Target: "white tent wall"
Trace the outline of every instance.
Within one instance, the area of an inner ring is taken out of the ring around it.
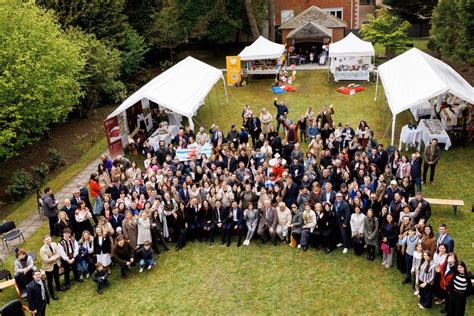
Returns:
[[[393,115],[391,145],[394,143],[396,115],[404,111],[431,99],[438,98],[438,104],[443,94],[450,93],[474,105],[474,89],[470,84],[448,65],[441,61],[415,48],[413,48],[408,51],[383,64],[378,67],[378,75],[384,87],[385,94],[388,104]]]
[[[193,117],[204,103],[205,98],[217,82],[222,78],[226,100],[228,104],[228,98],[225,80],[222,71],[218,69],[189,56],[150,81],[124,101],[121,105],[108,116],[108,118],[114,117],[121,113],[126,113],[127,109],[143,99],[146,99],[183,116],[187,117],[191,128],[194,129]]]
[[[285,47],[284,45],[275,43],[267,39],[262,36],[261,35],[258,39],[253,42],[250,46],[246,46],[238,55],[242,61],[256,60],[269,59],[276,59],[280,58],[283,53],[284,53]]]

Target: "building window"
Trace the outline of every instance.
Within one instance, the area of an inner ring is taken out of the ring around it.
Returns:
[[[343,8],[325,8],[323,10],[340,19],[343,20]]]
[[[294,10],[282,10],[281,13],[281,24],[282,24],[290,20],[294,17]]]

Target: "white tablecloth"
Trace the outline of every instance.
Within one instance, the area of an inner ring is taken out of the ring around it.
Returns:
[[[435,106],[433,105],[428,101],[425,102],[414,106],[410,109],[416,121],[417,120],[418,121],[421,116],[425,116],[430,115],[431,119],[435,116],[435,112],[434,110]]]
[[[151,146],[156,150],[159,148],[159,142],[161,141],[165,141],[166,146],[170,144],[172,140],[173,137],[178,134],[179,129],[177,125],[171,125],[167,127],[167,133],[161,133],[162,130],[158,129],[149,137],[148,141]]]
[[[444,129],[439,119],[422,119],[419,123],[418,128],[422,130],[422,140],[427,147],[435,137],[438,141],[438,143],[445,143],[445,150],[448,150],[452,144],[448,134]]]
[[[413,146],[414,148],[417,144],[417,150],[420,151],[421,142],[422,138],[422,132],[421,128],[417,127],[416,129],[409,129],[408,125],[404,125],[406,126],[403,126],[401,131],[399,145],[399,149],[400,151],[402,147],[402,143],[406,144],[405,151],[407,151],[409,146]]]

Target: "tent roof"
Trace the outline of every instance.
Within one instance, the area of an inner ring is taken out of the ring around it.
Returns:
[[[147,99],[174,112],[182,115],[188,117],[194,116],[199,108],[203,103],[206,96],[219,79],[224,79],[222,71],[198,60],[190,56],[188,57],[167,70],[150,81],[126,99],[108,118],[115,116],[127,110],[127,109],[143,99]]]
[[[391,111],[395,115],[414,106],[447,92],[452,94],[472,104],[474,103],[474,89],[470,84],[448,65],[441,61],[415,48],[410,49],[410,50],[379,66],[378,70]]]
[[[375,56],[375,52],[373,46],[371,42],[364,41],[355,35],[351,32],[343,39],[335,43],[331,43],[329,46],[329,57],[352,56]]]
[[[327,28],[331,28],[346,27],[346,23],[340,19],[327,12],[316,6],[311,6],[296,16],[279,27],[279,29],[294,29],[306,24],[309,22],[313,22],[319,25],[323,26]]]
[[[313,22],[309,22],[305,24],[304,24],[297,28],[292,30],[288,35],[287,38],[290,39],[305,39],[320,38],[326,36],[332,37],[332,30],[325,27],[317,24]]]
[[[253,42],[250,46],[246,46],[238,55],[242,61],[250,60],[271,59],[276,59],[280,57],[284,53],[285,47],[284,45],[275,43],[267,39],[262,36],[259,36],[258,39]]]

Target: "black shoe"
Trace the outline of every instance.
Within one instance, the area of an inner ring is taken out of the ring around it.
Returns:
[[[265,244],[267,241],[267,239],[262,239],[262,244]]]
[[[213,247],[214,245],[214,243],[212,242],[210,242],[209,247]]]
[[[176,246],[175,249],[177,251],[181,250],[180,249],[179,246]]]
[[[55,295],[51,297],[53,300],[59,300],[59,297]]]
[[[277,245],[277,241],[272,241],[272,243],[275,247]]]
[[[103,290],[96,289],[97,293],[101,295],[102,293],[103,295]]]
[[[68,290],[64,287],[60,286],[61,287],[57,287],[56,290],[57,291],[64,291]]]
[[[306,252],[308,250],[308,246],[307,245],[303,247],[303,251]]]
[[[171,250],[167,247],[163,248],[165,249],[165,251],[169,252]]]
[[[375,257],[375,255],[371,255],[371,261],[374,261]]]
[[[66,284],[65,286],[66,290],[69,290],[71,288],[70,284]]]
[[[229,243],[231,242],[227,243],[227,247],[230,247],[231,243]]]
[[[74,280],[77,282],[82,283],[83,281],[84,280],[79,278]]]
[[[444,308],[440,310],[440,313],[444,314],[447,313],[447,310]]]
[[[325,253],[328,254],[332,251],[330,248],[326,248]]]
[[[122,279],[127,279],[127,275],[125,274],[123,274],[121,275]]]
[[[407,284],[411,282],[411,279],[409,278],[407,278],[403,280],[402,283],[403,284]]]
[[[367,255],[367,260],[369,260],[370,262],[371,258],[371,255],[369,255],[371,254]]]

